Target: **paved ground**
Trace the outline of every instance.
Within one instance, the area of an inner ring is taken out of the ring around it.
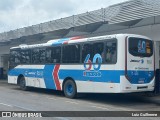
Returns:
[[[0,111],[144,111],[142,110],[149,111],[160,111],[160,96],[148,97],[144,95],[140,94],[139,95],[123,94],[87,94],[86,96],[82,96],[77,99],[69,99],[64,97],[62,92],[59,92],[51,90],[37,89],[33,89],[29,91],[21,91],[18,86],[12,85],[7,84],[5,81],[0,81]],[[54,119],[58,119],[67,120],[74,119],[76,118],[69,118],[62,117],[58,118],[54,118]],[[85,118],[87,119],[95,120],[98,118]],[[147,118],[148,120],[153,119],[159,119],[157,118]],[[77,118],[75,119],[83,120],[84,118]],[[112,117],[108,119],[112,120]],[[107,119],[105,118],[100,118],[103,119]]]

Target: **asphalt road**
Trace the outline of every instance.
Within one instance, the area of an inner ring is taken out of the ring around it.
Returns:
[[[1,81],[0,82],[0,111],[160,111],[160,96],[149,97],[142,94],[134,95],[136,94],[86,94],[85,96],[81,96],[77,99],[71,99],[65,98],[62,92],[53,91],[53,90],[36,89],[32,89],[29,91],[21,91],[18,86],[7,84],[7,82]],[[66,120],[75,119],[73,118],[57,117],[56,119]],[[159,119],[157,118],[147,118],[148,120],[153,119]],[[76,119],[83,120],[84,118],[76,118]],[[87,119],[98,119],[96,118],[86,118]],[[100,118],[103,119],[107,119],[105,118]]]

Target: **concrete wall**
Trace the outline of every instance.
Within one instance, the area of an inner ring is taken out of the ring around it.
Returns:
[[[160,24],[154,24],[156,25],[151,25],[139,27],[132,28],[132,27],[124,29],[116,30],[114,32],[114,30],[110,32],[106,32],[106,28],[103,26],[99,28],[99,29],[94,32],[92,36],[95,34],[97,35],[110,34],[125,33],[138,34],[147,36],[156,41],[160,41]]]

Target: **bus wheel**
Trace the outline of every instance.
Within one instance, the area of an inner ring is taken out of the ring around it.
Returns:
[[[28,88],[26,85],[26,82],[24,77],[21,77],[19,83],[20,89],[25,91],[29,89]]]
[[[73,80],[67,80],[64,84],[64,90],[63,88],[65,96],[72,99],[76,97],[77,93],[77,89],[75,84]]]

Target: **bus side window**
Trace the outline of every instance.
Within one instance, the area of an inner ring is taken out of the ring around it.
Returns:
[[[92,60],[93,58],[93,45],[91,44],[84,44],[82,47],[82,62],[83,64],[88,54],[90,55],[90,58],[88,59]]]
[[[61,59],[61,47],[49,47],[51,48],[47,48],[46,51],[46,63],[60,63]]]
[[[32,52],[32,63],[37,64],[39,63],[39,49],[35,48],[37,49],[33,49]]]
[[[46,61],[45,59],[46,63],[52,63],[52,48],[47,48],[46,51]]]
[[[62,57],[62,63],[80,63],[80,45],[66,45],[68,46],[63,46]]]
[[[39,49],[40,52],[39,57],[40,63],[45,63],[45,49]]]
[[[111,51],[109,47],[107,45],[106,47],[106,62],[111,62]]]
[[[60,63],[61,59],[61,47],[53,47],[52,50],[52,63]]]
[[[20,64],[21,60],[21,57],[20,50],[14,50],[10,52],[10,64],[13,66]]]
[[[42,49],[38,48],[36,48],[32,50],[32,63],[37,64],[45,63],[45,49],[41,48]]]
[[[106,63],[111,64],[116,64],[117,60],[117,42],[115,41],[108,41],[110,42],[106,42],[105,47],[106,54],[105,55],[105,59]]]
[[[102,62],[104,61],[104,43],[102,42],[98,42],[100,43],[94,43],[93,46],[93,54],[95,55],[96,54],[100,54],[102,58],[103,61]]]
[[[31,61],[31,54],[30,50],[22,50],[21,53],[21,63],[24,64],[29,64]]]

